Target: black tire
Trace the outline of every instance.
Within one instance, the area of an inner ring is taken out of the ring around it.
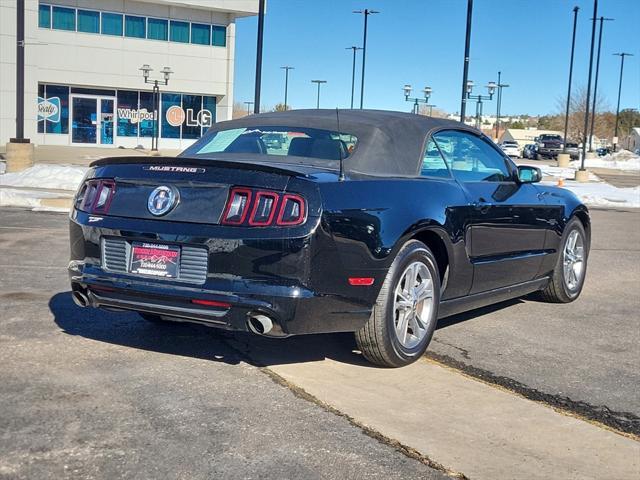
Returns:
[[[556,264],[550,281],[548,285],[544,290],[540,291],[538,295],[541,300],[551,303],[570,303],[578,298],[583,288],[587,269],[589,249],[589,243],[583,226],[579,219],[573,217],[566,225],[561,241],[558,254],[558,259]],[[582,238],[584,247],[584,256],[581,276],[575,288],[569,288],[565,277],[564,266],[564,253],[567,242],[570,236],[572,231],[577,231]]]
[[[386,367],[402,367],[415,361],[423,355],[433,335],[437,321],[438,307],[440,299],[440,278],[435,257],[426,245],[416,240],[411,240],[402,247],[393,262],[382,286],[371,316],[366,324],[359,330],[355,334],[357,344],[364,357],[373,364]],[[407,348],[401,344],[396,333],[395,322],[394,299],[396,288],[408,266],[417,261],[424,264],[429,271],[432,279],[433,301],[429,319],[423,319],[427,324],[426,332],[418,344],[411,348]]]
[[[535,155],[535,159],[539,161],[545,159],[541,156],[543,155],[537,154]]]

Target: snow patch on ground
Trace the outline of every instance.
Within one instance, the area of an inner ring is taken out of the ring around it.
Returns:
[[[34,210],[45,211],[68,212],[68,208],[45,206],[40,203],[42,199],[60,198],[60,195],[56,193],[41,191],[5,188],[0,188],[0,206],[6,206],[30,208]]]
[[[540,168],[544,176],[550,176],[558,179],[560,178],[572,180],[575,178],[576,169],[569,167],[561,167],[545,165],[529,165]],[[589,172],[589,181],[600,181],[600,179],[593,173]]]
[[[585,204],[589,206],[626,208],[640,208],[640,186],[631,188],[618,188],[604,182],[588,182],[584,183],[572,182],[566,182],[563,188],[571,191]],[[542,182],[542,184],[551,185],[555,185],[555,182]]]
[[[0,176],[0,185],[5,186],[28,187],[67,190],[76,191],[89,167],[70,165],[38,164],[20,172],[10,173],[6,173]]]
[[[602,168],[627,171],[640,171],[640,156],[636,155],[626,149],[618,152],[595,158],[585,159],[585,168]],[[572,161],[571,166],[575,168],[580,168],[580,161]]]

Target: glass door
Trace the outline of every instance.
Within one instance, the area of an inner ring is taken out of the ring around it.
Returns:
[[[114,145],[114,99],[100,98],[100,144],[105,145]]]
[[[97,144],[98,115],[98,101],[97,97],[81,97],[71,96],[72,123],[71,141],[75,144]]]

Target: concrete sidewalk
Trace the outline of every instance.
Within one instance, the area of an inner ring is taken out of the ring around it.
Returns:
[[[268,369],[286,381],[363,425],[418,452],[451,473],[471,478],[492,480],[498,478],[527,479],[637,479],[640,475],[640,444],[637,440],[554,410],[542,404],[528,400],[505,390],[484,383],[426,359],[401,369],[378,369],[361,362],[358,356],[322,355],[323,359],[311,360],[309,350],[318,349],[313,340],[298,339],[295,343],[289,342],[286,354],[273,358],[273,346],[256,342],[235,345],[258,363],[269,365]],[[311,361],[296,361],[302,357]]]

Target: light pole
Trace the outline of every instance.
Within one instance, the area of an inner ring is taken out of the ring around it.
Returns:
[[[286,70],[285,71],[285,80],[284,101],[284,111],[288,110],[287,98],[288,90],[288,78],[289,70],[295,69],[293,68],[295,67],[287,66],[283,66],[279,68]]]
[[[489,94],[488,96],[478,95],[471,95],[472,89],[473,91],[474,82],[469,80],[467,83],[466,94],[467,99],[476,100],[476,127],[479,131],[481,128],[481,120],[484,100],[491,101],[494,94],[498,84],[494,82],[489,82],[486,86]]]
[[[258,114],[259,113],[261,97],[261,79],[262,63],[263,49],[264,27],[265,4],[265,0],[259,0],[258,24],[257,37],[257,45],[256,68],[255,82],[254,107],[254,113]]]
[[[142,72],[145,83],[153,84],[153,94],[152,98],[154,113],[154,121],[152,143],[151,151],[158,151],[159,129],[159,111],[160,91],[159,84],[168,85],[170,74],[173,73],[171,69],[166,66],[159,72],[163,74],[163,80],[153,79],[149,78],[149,73],[154,70],[147,64],[144,64],[140,69]]]
[[[498,89],[497,96],[497,103],[496,126],[496,141],[498,140],[499,136],[500,117],[501,111],[502,89],[509,87],[509,84],[501,84],[501,71],[499,71],[498,74],[497,91]]]
[[[593,139],[595,122],[596,106],[597,91],[599,71],[600,57],[602,41],[603,23],[605,20],[609,21],[613,21],[614,19],[601,16],[600,18],[598,46],[597,50],[596,69],[595,76],[593,97],[592,108],[592,114],[590,134],[589,141],[589,151],[592,152],[592,143]]]
[[[595,39],[597,9],[598,1],[594,0],[594,9],[593,14],[590,53],[586,99],[584,123],[583,138],[582,157],[580,171],[585,172],[585,167],[586,147],[589,122],[589,113],[590,101],[591,85],[593,62],[593,58]],[[580,175],[586,175],[585,173]]]
[[[571,96],[572,76],[573,66],[574,60],[575,42],[576,34],[577,18],[579,7],[575,6],[573,9],[574,14],[573,27],[572,42],[570,60],[568,87],[565,118],[564,133],[563,149],[563,153],[566,153],[566,149],[568,130],[568,126],[570,107]]]
[[[354,100],[355,78],[356,56],[357,49],[358,50],[362,50],[362,47],[352,46],[350,47],[346,47],[346,49],[351,49],[353,52],[352,76],[351,89],[351,99],[350,108],[353,109],[354,104]]]
[[[365,66],[366,56],[367,34],[368,16],[374,14],[381,13],[378,11],[366,9],[362,10],[353,11],[353,13],[359,14],[363,14],[364,18],[364,25],[363,44],[362,51],[363,49],[362,60],[361,84],[360,99],[360,109],[363,109],[364,92],[365,78]]]
[[[432,92],[432,88],[427,86],[422,90],[424,98],[417,98],[419,97],[412,98],[410,97],[412,89],[411,85],[406,84],[403,88],[404,93],[405,97],[405,101],[413,102],[413,112],[411,113],[418,114],[419,112],[419,104],[423,102],[427,106],[434,107],[431,105],[429,105],[429,100]]]
[[[316,108],[319,109],[320,99],[320,85],[328,82],[325,80],[311,80],[312,83],[316,83],[317,85],[317,104]]]
[[[465,45],[464,62],[463,71],[462,88],[461,99],[460,120],[463,124],[465,122],[466,110],[468,75],[470,50],[471,32],[472,22],[473,0],[468,0],[467,11],[467,19],[466,28]]]
[[[633,56],[633,54],[623,52],[613,54],[621,57],[620,73],[618,95],[616,113],[615,129],[614,134],[613,143],[614,148],[614,152],[617,151],[618,137],[618,126],[619,118],[620,102],[622,82],[623,74],[624,60],[625,56]]]
[[[254,102],[250,101],[245,101],[244,104],[247,105],[247,116],[251,115],[251,106],[254,105]]]

